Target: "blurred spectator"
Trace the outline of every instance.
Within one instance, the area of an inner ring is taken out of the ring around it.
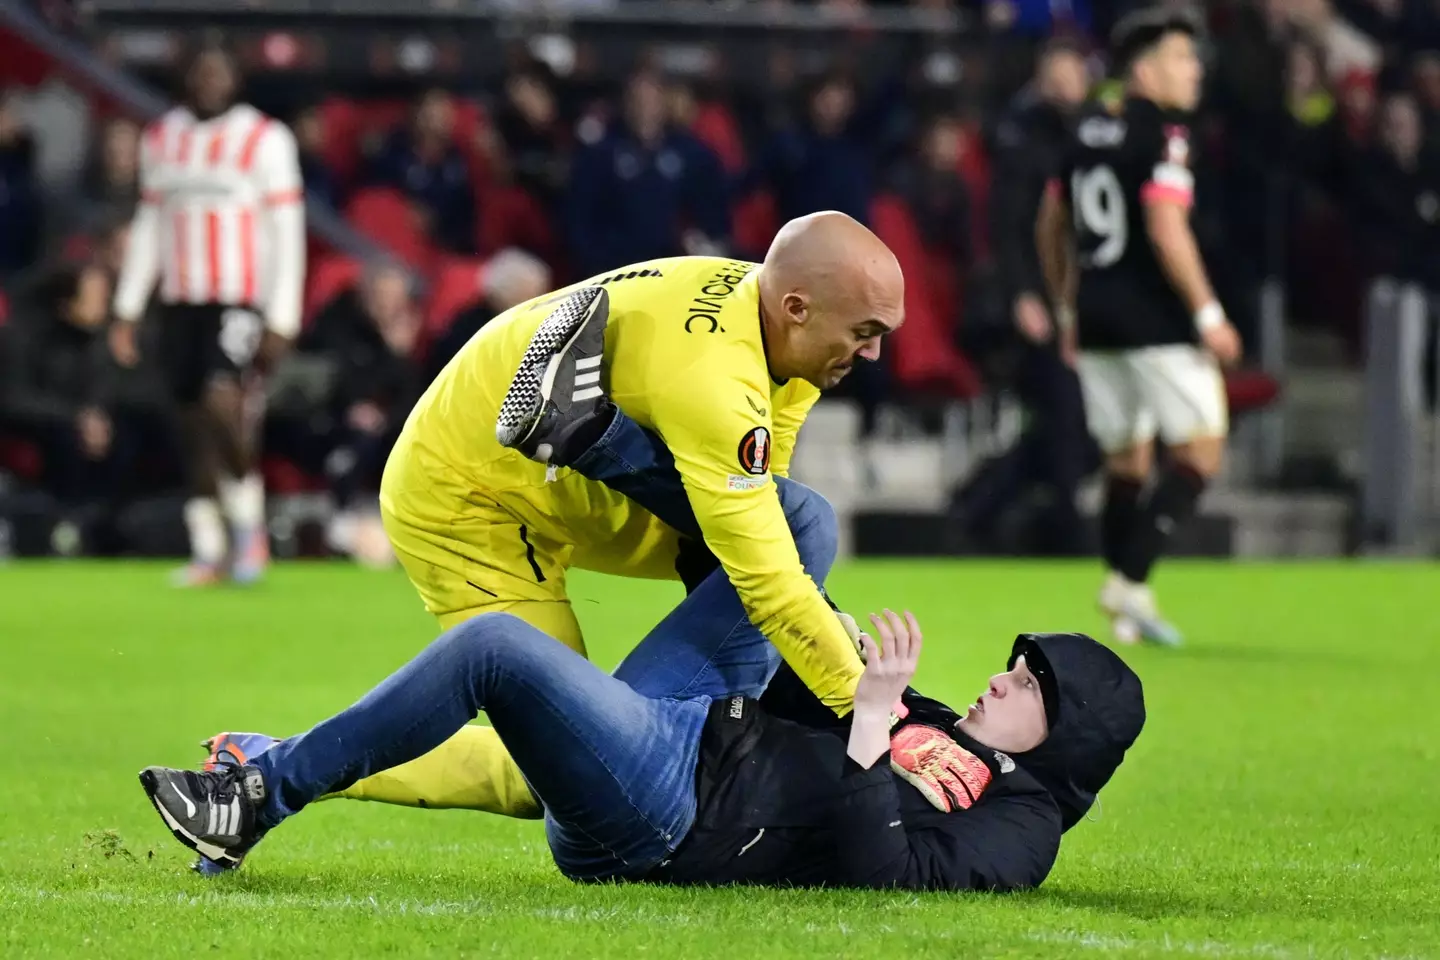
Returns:
[[[105,124],[99,143],[84,174],[78,196],[64,218],[67,228],[73,230],[94,231],[121,218],[131,218],[139,199],[139,159],[141,130],[137,124],[125,118],[115,118]]]
[[[967,324],[963,339],[986,363],[995,378],[1015,390],[1029,414],[1024,432],[1016,445],[985,463],[952,498],[951,511],[957,525],[979,547],[997,549],[1005,520],[1018,507],[1043,503],[1029,518],[1036,535],[1029,548],[1045,553],[1080,554],[1089,549],[1088,534],[1076,506],[1077,489],[1096,461],[1083,417],[1082,399],[1076,374],[1058,353],[1053,318],[1036,254],[1034,225],[1044,189],[1057,173],[1069,130],[1089,91],[1089,71],[1078,46],[1062,40],[1041,49],[1032,81],[1015,96],[995,128],[990,226],[1002,314],[998,323]]]
[[[1425,156],[1422,150],[1424,138],[1420,109],[1413,96],[1397,92],[1386,98],[1382,107],[1376,145],[1367,152],[1359,166],[1356,194],[1361,245],[1375,271],[1422,282],[1432,290],[1440,289],[1440,176],[1432,159]]]
[[[834,76],[822,80],[809,97],[807,123],[786,125],[772,136],[756,173],[774,191],[779,222],[822,210],[837,210],[867,223],[873,191],[873,165],[877,144],[870,140],[864,123],[857,120],[855,85],[846,77]]]
[[[35,144],[30,134],[24,127],[13,98],[8,95],[0,95],[0,226],[0,278],[4,278],[29,265],[36,256],[42,226],[41,211],[35,183]]]
[[[614,122],[599,140],[583,147],[575,157],[568,199],[568,231],[573,264],[581,275],[592,275],[616,266],[672,255],[724,252],[729,241],[729,189],[717,156],[688,132],[668,128],[663,86],[657,77],[642,72],[632,77],[626,87],[623,118]]]
[[[387,560],[376,503],[384,463],[410,409],[423,390],[420,367],[414,356],[422,322],[404,273],[395,267],[380,266],[323,310],[296,344],[301,354],[324,362],[329,368],[328,397],[313,410],[273,415],[266,421],[266,448],[313,474],[325,476],[337,510],[327,538],[333,550],[376,562]]]
[[[1290,21],[1302,36],[1318,47],[1332,81],[1338,81],[1352,71],[1377,72],[1381,65],[1381,49],[1374,39],[1356,28],[1336,11],[1331,0],[1285,0],[1284,8]],[[1275,4],[1279,0],[1267,0]]]
[[[296,139],[302,176],[307,200],[324,204],[337,209],[342,206],[345,198],[338,178],[326,162],[324,125],[318,106],[312,104],[301,109],[295,116],[292,123],[292,129]]]
[[[395,187],[408,195],[426,213],[432,238],[442,247],[457,253],[472,253],[475,248],[476,203],[466,159],[455,138],[455,107],[450,93],[436,88],[423,94],[416,107],[411,124],[394,131],[371,161],[371,178],[374,183]]]
[[[462,312],[452,320],[442,335],[431,344],[426,354],[425,381],[430,382],[476,332],[497,315],[513,306],[542,295],[553,288],[550,270],[542,260],[522,250],[506,249],[498,252],[486,262],[483,271],[484,296],[480,302]]]
[[[113,371],[104,334],[108,318],[113,278],[102,268],[86,267],[62,272],[45,281],[4,330],[4,372],[0,379],[0,418],[8,428],[34,443],[42,451],[45,487],[69,507],[108,503],[125,487],[135,452],[130,437],[122,435],[110,408]]]
[[[323,353],[335,361],[337,374],[330,406],[331,428],[322,446],[326,451],[324,468],[341,511],[351,508],[359,495],[377,493],[383,463],[408,411],[421,392],[420,372],[413,356],[420,328],[420,316],[411,297],[407,275],[395,268],[381,267],[365,279],[357,290],[344,294],[320,315],[300,343],[302,351]]]
[[[1051,323],[1035,248],[1035,217],[1046,182],[1056,173],[1068,125],[1090,91],[1088,68],[1078,48],[1065,42],[1047,46],[1039,56],[1033,81],[1017,94],[995,128],[992,147],[994,176],[991,189],[990,232],[1001,290],[1013,321],[1026,339],[1039,343],[1049,339]]]
[[[1286,208],[1297,211],[1304,197],[1290,195],[1320,184],[1328,188],[1338,186],[1343,160],[1343,129],[1339,119],[1339,106],[1327,81],[1322,52],[1314,45],[1302,39],[1291,43],[1286,51],[1282,84],[1282,103],[1255,134],[1258,141],[1255,146],[1265,155],[1259,162],[1270,172],[1270,186],[1274,202],[1282,200]]]
[[[689,131],[715,152],[727,174],[734,176],[742,172],[746,161],[744,144],[733,115],[725,105],[710,99],[701,100],[691,82],[673,79],[667,86],[666,97],[669,121],[675,128]]]
[[[496,112],[495,127],[515,183],[530,193],[552,216],[557,210],[568,172],[566,131],[549,77],[537,67],[511,74],[506,82],[503,101]]]
[[[1356,73],[1348,76],[1337,85],[1336,91],[1338,111],[1345,140],[1350,144],[1361,145],[1369,142],[1374,128],[1378,100],[1375,77],[1366,74]]]
[[[959,322],[964,283],[972,257],[972,199],[959,171],[962,154],[973,147],[967,142],[967,133],[957,117],[942,114],[932,120],[923,134],[918,159],[898,168],[895,176],[897,193],[906,201],[914,217],[928,256],[930,288],[937,293],[937,307],[951,326]]]
[[[107,272],[112,282],[118,282],[118,278],[124,262],[130,231],[130,220],[126,217],[116,217],[103,225],[96,231],[96,238],[91,254],[93,264]]]

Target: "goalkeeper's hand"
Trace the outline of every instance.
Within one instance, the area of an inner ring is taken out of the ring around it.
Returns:
[[[865,645],[861,638],[871,639],[868,634],[861,631],[856,620],[850,615],[835,607],[836,616],[859,654],[862,663],[866,662]],[[897,699],[891,709],[890,724],[891,730],[902,720],[908,716],[909,710],[902,700]]]
[[[891,739],[891,768],[894,773],[917,789],[936,809],[947,813],[959,809],[969,809],[989,782],[991,774],[982,761],[967,752],[940,729],[913,723],[894,733]]]
[[[861,658],[863,663],[865,659],[865,653],[861,639],[864,635],[855,619],[847,613],[836,609],[835,613],[842,626]]]

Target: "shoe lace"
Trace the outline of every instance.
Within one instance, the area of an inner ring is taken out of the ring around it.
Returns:
[[[211,780],[209,792],[211,800],[217,803],[230,803],[241,793],[242,779],[242,770],[240,766],[226,759],[218,758],[214,770],[210,771]]]

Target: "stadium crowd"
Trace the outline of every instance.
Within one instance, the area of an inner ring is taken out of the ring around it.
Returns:
[[[882,363],[862,367],[844,389],[861,400],[868,430],[883,399],[971,398],[988,387],[1010,387],[1039,409],[1063,410],[1073,377],[1055,361],[1033,246],[1033,214],[1067,118],[1087,96],[1104,95],[1103,34],[1126,5],[995,0],[975,6],[997,49],[948,72],[926,59],[905,75],[871,77],[840,62],[813,73],[776,48],[762,95],[643,63],[616,85],[519,56],[494,90],[421,90],[378,98],[291,86],[272,103],[259,76],[251,100],[287,119],[297,138],[308,199],[333,207],[394,255],[394,264],[369,267],[312,243],[302,335],[270,380],[264,429],[267,483],[275,490],[328,490],[344,515],[372,500],[386,452],[411,403],[466,339],[499,311],[561,283],[641,259],[694,252],[758,257],[780,221],[811,211],[836,208],[869,223],[906,266],[908,324]],[[1208,92],[1196,123],[1197,231],[1226,308],[1253,349],[1261,282],[1285,279],[1291,320],[1340,331],[1359,357],[1361,300],[1367,278],[1381,273],[1440,283],[1440,5],[1414,0],[1232,0],[1210,4]],[[86,549],[134,547],[112,528],[118,507],[180,482],[167,402],[149,368],[116,365],[105,337],[113,291],[136,199],[141,126],[88,103],[83,167],[42,162],[55,127],[43,90],[12,86],[0,99],[0,469],[86,530]],[[1071,487],[1094,460],[1074,419],[1048,427],[1039,445],[1064,461],[1047,467],[1024,458],[1015,470]]]

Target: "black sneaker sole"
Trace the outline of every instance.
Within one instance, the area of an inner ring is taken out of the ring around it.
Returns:
[[[608,295],[603,287],[586,287],[571,294],[541,323],[521,360],[519,367],[502,403],[496,425],[496,438],[502,446],[514,448],[526,443],[544,419],[544,412],[553,392],[555,375],[564,356],[596,317],[608,315]]]
[[[205,841],[187,831],[156,797],[162,782],[159,776],[153,771],[157,768],[147,768],[139,774],[140,782],[154,808],[176,839],[192,850],[228,868],[239,866],[244,856],[233,855],[225,849]]]

